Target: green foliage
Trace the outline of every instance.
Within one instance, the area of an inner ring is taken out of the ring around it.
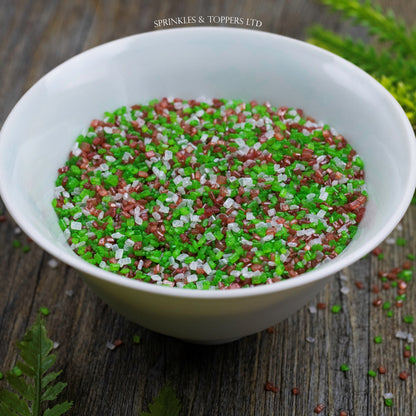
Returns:
[[[324,4],[328,6],[334,11],[341,12],[344,17],[350,19],[356,24],[368,27],[369,33],[376,36],[380,42],[391,44],[387,47],[395,53],[399,53],[404,56],[413,56],[416,52],[416,31],[407,29],[403,21],[395,16],[393,11],[389,10],[385,13],[381,7],[370,0],[361,1],[357,0],[319,0]]]
[[[157,397],[153,399],[153,403],[149,404],[149,408],[150,412],[141,412],[140,416],[178,416],[181,408],[180,403],[174,391],[169,385],[162,389],[162,390]]]
[[[47,372],[56,361],[56,356],[50,353],[53,347],[53,343],[47,336],[44,320],[38,317],[35,323],[25,334],[22,341],[17,343],[22,361],[17,362],[17,368],[21,371],[24,376],[16,375],[16,371],[9,371],[5,376],[11,390],[4,388],[0,388],[0,416],[60,416],[72,407],[72,403],[66,401],[42,412],[45,402],[55,400],[67,384],[60,382],[52,384],[61,372]]]
[[[324,4],[330,6],[333,11],[341,12],[343,17],[351,19],[354,23],[367,27],[370,34],[374,35],[375,40],[379,44],[374,46],[365,44],[362,40],[355,40],[349,36],[343,37],[319,26],[313,26],[310,30],[310,37],[309,42],[326,49],[345,58],[363,69],[379,81],[398,101],[402,105],[414,128],[416,128],[416,65],[416,28],[408,29],[402,21],[396,18],[392,11],[383,12],[379,5],[375,5],[369,0],[362,2],[355,0],[319,0]]]

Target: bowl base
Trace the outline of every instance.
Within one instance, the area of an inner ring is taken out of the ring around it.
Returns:
[[[242,338],[243,337],[235,337],[233,338],[229,338],[217,340],[196,340],[181,338],[179,338],[181,341],[192,344],[205,345],[220,345],[234,342]]]

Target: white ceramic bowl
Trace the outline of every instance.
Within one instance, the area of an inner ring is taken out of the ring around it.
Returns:
[[[319,291],[334,273],[356,261],[376,246],[389,234],[405,213],[414,190],[416,177],[416,144],[413,131],[402,109],[389,93],[370,76],[346,61],[321,49],[296,40],[268,33],[241,29],[198,27],[146,33],[114,41],[92,49],[72,58],[46,75],[31,88],[16,105],[3,126],[0,138],[0,191],[7,208],[22,229],[40,246],[57,258],[80,271],[88,285],[108,304],[127,318],[157,332],[200,343],[221,343],[260,331],[284,319],[304,305]],[[64,239],[51,204],[57,168],[63,165],[77,136],[93,118],[100,118],[105,111],[166,96],[193,98],[201,96],[237,98],[302,108],[308,114],[333,126],[348,139],[365,161],[369,198],[366,213],[354,240],[338,258],[302,276],[271,285],[239,290],[219,291],[200,291],[162,287],[127,279],[95,267],[74,254]]]

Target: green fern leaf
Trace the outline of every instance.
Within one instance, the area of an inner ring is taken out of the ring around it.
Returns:
[[[65,401],[65,402],[56,405],[52,408],[51,409],[47,409],[43,414],[43,416],[59,416],[65,413],[69,410],[70,410],[72,406],[72,402]]]
[[[395,51],[405,56],[415,56],[416,52],[416,34],[414,29],[410,31],[407,29],[403,21],[397,18],[392,11],[384,12],[380,6],[374,4],[369,0],[362,2],[355,0],[319,0],[324,4],[330,7],[333,11],[337,11],[341,12],[343,17],[351,19],[355,24],[362,25],[368,28],[370,34],[375,35],[380,42],[387,42],[391,44],[387,48]]]
[[[141,412],[140,416],[178,416],[181,408],[180,402],[177,397],[173,389],[169,385],[162,389],[162,390],[157,397],[153,399],[153,402],[149,404],[149,413],[145,412]]]
[[[52,366],[56,360],[56,356],[50,353],[53,347],[53,343],[47,336],[45,323],[39,316],[33,326],[27,330],[21,342],[16,343],[22,360],[17,362],[17,366],[25,376],[19,377],[12,372],[7,372],[6,378],[10,388],[16,392],[4,388],[0,390],[0,415],[3,416],[41,416],[42,412],[43,403],[50,400],[55,400],[66,386],[66,383],[59,382],[54,385],[50,383],[56,379],[60,372],[53,372],[45,374]],[[54,406],[51,410],[47,410],[42,414],[51,416],[60,415],[70,409],[73,403],[66,402]]]

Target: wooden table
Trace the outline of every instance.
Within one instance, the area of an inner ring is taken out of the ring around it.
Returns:
[[[390,290],[375,294],[370,290],[373,285],[382,286],[376,272],[401,266],[407,254],[416,252],[416,240],[412,237],[416,219],[416,206],[411,206],[393,237],[404,237],[409,241],[405,247],[383,243],[384,261],[370,255],[332,278],[332,282],[312,303],[324,302],[329,307],[314,314],[306,307],[274,328],[226,345],[209,347],[188,344],[149,331],[129,322],[114,312],[89,290],[74,270],[60,263],[56,268],[49,267],[50,256],[21,234],[8,214],[6,221],[0,223],[0,369],[4,371],[14,365],[17,355],[15,343],[33,321],[39,308],[46,305],[51,311],[47,324],[49,336],[59,343],[57,366],[63,369],[62,379],[69,383],[62,396],[75,402],[71,415],[138,415],[167,382],[175,389],[182,405],[181,415],[257,416],[266,415],[312,415],[316,405],[321,402],[327,407],[320,415],[338,415],[343,409],[350,415],[416,415],[415,369],[403,355],[404,342],[395,338],[396,330],[412,331],[413,325],[402,323],[403,316],[416,314],[416,288],[411,285],[403,308],[394,308],[394,317],[388,319],[382,308],[371,305],[376,298],[394,299],[396,291]],[[304,39],[306,28],[313,23],[320,23],[339,32],[365,37],[365,30],[342,22],[313,0],[175,1],[93,1],[1,0],[0,8],[0,122],[4,121],[11,108],[31,85],[52,68],[81,51],[110,40],[136,33],[154,30],[154,19],[185,16],[236,16],[261,20],[262,26],[258,29]],[[416,2],[385,0],[381,4],[390,6],[409,23],[416,18]],[[386,391],[394,393],[394,407],[384,406],[383,395]],[[11,245],[15,238],[32,249],[26,254]],[[383,365],[387,372],[374,378],[366,376],[369,369],[376,370]],[[111,352],[106,346],[106,342],[122,339],[125,343]],[[330,308],[337,303],[343,307],[340,314],[331,313]],[[405,382],[398,378],[400,371],[408,371],[411,375]],[[267,382],[279,387],[277,392],[264,390]],[[140,335],[141,343],[137,345],[131,341],[134,334]],[[377,345],[373,340],[379,334],[384,342]],[[347,295],[339,291],[343,285],[351,290]],[[339,370],[346,363],[351,369],[345,373]],[[358,290],[355,281],[363,282],[364,289]],[[291,394],[294,387],[299,388],[299,395]],[[416,346],[411,345],[412,354],[416,354]],[[341,280],[345,274],[349,281]]]

